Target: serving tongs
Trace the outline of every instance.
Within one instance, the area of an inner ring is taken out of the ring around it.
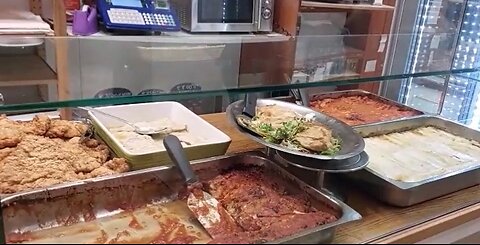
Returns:
[[[244,102],[244,106],[242,110],[242,114],[237,115],[235,118],[236,122],[242,127],[252,133],[259,136],[263,137],[267,136],[265,134],[259,131],[254,127],[252,125],[253,118],[254,118],[256,114],[257,100],[257,95],[255,94],[247,93],[245,96]]]
[[[213,239],[227,232],[229,233],[240,232],[242,231],[233,219],[218,201],[208,193],[203,190],[203,186],[194,172],[188,160],[184,150],[178,138],[172,135],[168,135],[163,141],[164,145],[169,156],[173,162],[179,169],[187,185],[188,194],[187,205],[197,219]]]

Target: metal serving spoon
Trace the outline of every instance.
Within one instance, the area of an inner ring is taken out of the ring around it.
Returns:
[[[105,116],[112,118],[132,127],[136,133],[143,135],[149,135],[160,134],[165,133],[166,128],[168,127],[163,127],[161,128],[157,127],[139,126],[124,119],[96,109],[89,107],[82,107],[81,109],[104,115]]]
[[[163,142],[168,154],[170,158],[180,171],[189,190],[187,201],[187,205],[195,216],[212,238],[222,235],[222,231],[226,231],[237,232],[241,231],[233,219],[218,201],[212,195],[202,190],[202,185],[197,176],[193,170],[185,152],[178,138],[172,135],[168,135]]]

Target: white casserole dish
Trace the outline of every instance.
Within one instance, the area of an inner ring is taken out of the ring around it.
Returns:
[[[187,125],[188,131],[201,138],[205,139],[203,143],[185,146],[185,150],[190,160],[194,160],[216,156],[225,154],[232,140],[225,134],[179,103],[175,102],[155,102],[153,103],[147,103],[127,105],[100,107],[96,109],[127,120],[132,123],[158,120],[163,118],[167,118],[175,122]],[[89,111],[89,115],[95,127],[96,134],[101,137],[110,148],[120,157],[127,159],[133,170],[169,164],[171,162],[166,150],[138,154],[134,152],[130,152],[108,128],[125,125],[113,118]]]

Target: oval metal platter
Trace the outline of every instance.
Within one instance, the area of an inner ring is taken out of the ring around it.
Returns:
[[[333,136],[342,140],[341,149],[337,154],[333,156],[305,153],[284,147],[280,145],[267,142],[260,136],[255,134],[241,125],[237,121],[237,117],[242,117],[242,113],[244,106],[244,101],[242,100],[233,103],[228,106],[226,111],[228,119],[239,131],[255,141],[261,144],[279,151],[290,154],[314,159],[325,160],[341,160],[351,158],[359,155],[364,151],[365,143],[362,137],[352,129],[353,128],[342,122],[326,115],[315,111],[309,108],[286,102],[270,99],[257,99],[257,106],[275,105],[289,109],[303,116],[314,113],[315,117],[315,120],[332,130]]]
[[[369,161],[369,157],[366,152],[362,152],[361,154],[348,159],[338,160],[321,160],[305,158],[301,156],[299,156],[277,151],[277,155],[275,157],[276,160],[279,160],[287,164],[303,169],[311,171],[321,171],[329,173],[345,173],[357,171],[364,169],[368,165]]]

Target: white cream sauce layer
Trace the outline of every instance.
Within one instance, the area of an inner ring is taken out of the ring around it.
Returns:
[[[190,132],[185,124],[174,122],[166,118],[163,118],[155,121],[143,122],[134,123],[137,127],[149,127],[153,128],[164,129],[161,134],[151,135],[141,135],[135,132],[134,128],[128,125],[109,128],[110,131],[116,139],[120,141],[124,148],[133,154],[144,154],[162,151],[166,151],[163,142],[164,137],[168,135],[174,135],[178,137],[184,147],[186,146],[202,144],[207,140],[196,136],[194,132]]]
[[[366,151],[370,157],[370,163],[367,167],[388,178],[404,182],[417,182],[422,181],[456,171],[479,165],[480,161],[480,143],[465,139],[432,127],[424,127],[413,130],[399,133],[394,133],[365,139],[366,145]]]

